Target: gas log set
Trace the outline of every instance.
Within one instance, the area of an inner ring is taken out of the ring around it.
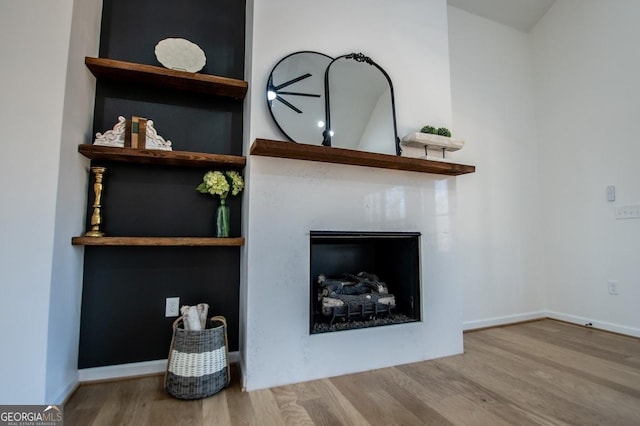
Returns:
[[[317,280],[318,298],[321,307],[321,311],[324,316],[330,318],[329,322],[332,326],[337,319],[349,321],[353,319],[365,320],[377,318],[383,316],[390,317],[392,309],[396,307],[394,294],[389,294],[387,285],[374,274],[361,272],[356,275],[345,274],[337,278],[328,278],[323,274],[319,275]]]
[[[309,330],[311,334],[402,324],[421,321],[420,268],[420,234],[413,232],[374,232],[310,231],[310,265],[308,278]]]

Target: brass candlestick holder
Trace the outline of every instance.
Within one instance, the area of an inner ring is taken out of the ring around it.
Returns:
[[[85,236],[90,237],[101,237],[105,235],[104,232],[100,231],[100,226],[102,222],[101,209],[101,199],[103,188],[103,176],[107,169],[104,167],[91,167],[90,169],[95,176],[95,181],[93,186],[94,192],[93,212],[91,216],[91,229],[85,233]]]

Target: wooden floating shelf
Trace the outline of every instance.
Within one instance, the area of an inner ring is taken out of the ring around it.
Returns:
[[[210,238],[188,237],[72,237],[72,245],[99,246],[212,246],[221,246],[226,247],[243,246],[245,242],[244,237],[234,238]]]
[[[214,96],[222,96],[237,99],[243,99],[249,86],[246,81],[213,75],[174,70],[156,66],[127,62],[113,59],[86,57],[85,64],[96,78],[101,78],[173,89],[177,90],[194,92]]]
[[[475,166],[445,162],[375,153],[315,145],[311,145],[263,139],[256,139],[249,150],[251,155],[293,159],[341,164],[400,170],[456,176],[475,172]]]
[[[147,164],[199,167],[219,166],[232,167],[238,167],[243,168],[246,164],[246,157],[238,156],[182,151],[147,150],[83,144],[78,146],[78,152],[90,159],[95,160],[103,160]]]

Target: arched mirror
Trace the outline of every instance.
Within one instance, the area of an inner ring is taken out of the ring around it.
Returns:
[[[285,57],[276,64],[269,77],[267,87],[267,99],[269,110],[275,122],[286,137],[295,142],[318,145],[323,142],[323,133],[325,129],[325,71],[333,58],[318,52],[306,51],[292,53]]]
[[[397,135],[393,86],[387,73],[370,58],[360,53],[352,53],[334,59],[326,69],[325,78],[326,113],[326,128],[323,144],[329,146],[395,155],[401,155],[400,147]]]

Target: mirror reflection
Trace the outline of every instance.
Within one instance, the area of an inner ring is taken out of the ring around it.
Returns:
[[[327,69],[325,79],[327,128],[324,144],[336,147],[395,155],[400,153],[397,139],[392,85],[388,75],[372,60],[362,54],[350,54],[336,58]]]
[[[324,84],[325,72],[332,58],[321,53],[308,51],[304,51],[291,54],[279,61],[272,71],[267,84],[267,100],[270,112],[280,130],[292,141],[317,145],[322,144],[325,125],[325,91]]]
[[[278,62],[269,76],[266,93],[269,110],[277,125],[286,137],[293,142],[317,145],[321,144],[335,147],[395,155],[401,154],[396,125],[393,86],[387,73],[370,58],[361,53],[351,53],[334,59],[321,53],[309,51],[291,53]]]

